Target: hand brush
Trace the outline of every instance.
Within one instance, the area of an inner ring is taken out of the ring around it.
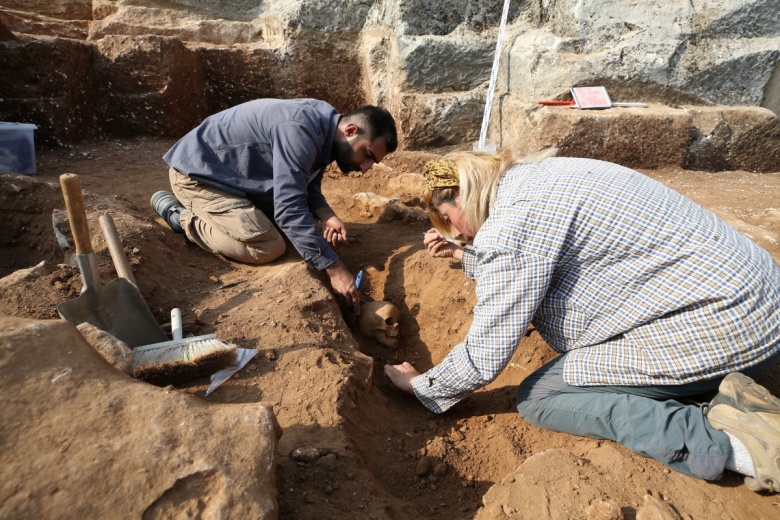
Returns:
[[[141,346],[133,349],[134,359],[132,376],[156,385],[175,384],[210,375],[233,363],[237,355],[237,345],[230,343],[225,343],[217,339],[215,334],[192,337],[182,339],[181,309],[175,308],[171,310],[171,325],[173,340]]]

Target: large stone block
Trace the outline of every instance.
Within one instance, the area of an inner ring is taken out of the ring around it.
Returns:
[[[743,40],[737,45],[734,41],[710,43],[705,50],[702,45],[679,61],[679,70],[675,74],[675,81],[680,87],[695,93],[702,99],[714,104],[727,105],[750,105],[763,106],[771,88],[770,79],[773,73],[780,65],[780,37],[767,39]]]
[[[722,39],[735,38],[748,38],[780,36],[780,12],[776,0],[718,0],[708,2],[695,12],[694,22],[702,27],[702,36]]]
[[[92,0],[3,0],[2,5],[3,8],[27,12],[52,17],[71,20],[87,20],[91,19]]]
[[[266,10],[277,11],[284,14],[288,24],[294,27],[300,26],[307,29],[325,32],[359,32],[365,24],[370,9],[374,2],[362,0],[274,0],[265,6]]]
[[[503,2],[487,2],[476,0],[389,0],[384,2],[382,15],[379,19],[379,23],[395,26],[401,35],[447,35],[459,30],[466,30],[478,32],[496,28],[501,21]],[[523,2],[511,2],[508,16],[509,22],[515,21],[526,6]]]
[[[657,105],[646,108],[614,108],[603,110],[579,110],[568,107],[542,107],[538,105],[505,100],[502,107],[500,146],[510,148],[519,155],[527,155],[544,148],[558,147],[561,156],[586,157],[610,161],[631,167],[654,168],[671,165],[683,166],[689,134],[691,116],[683,110]]]
[[[687,169],[712,171],[733,170],[745,170],[755,172],[780,172],[780,122],[772,111],[757,107],[683,107],[692,117],[691,135],[684,164]]]
[[[0,439],[0,517],[9,518],[173,518],[197,516],[205,518],[276,518],[275,451],[279,431],[272,409],[266,404],[215,405],[175,390],[158,388],[135,380],[107,364],[70,323],[60,320],[40,321],[0,317],[0,382],[5,393],[0,415],[4,433]]]
[[[471,36],[455,39],[444,39],[436,37],[416,38],[399,38],[398,43],[398,65],[402,72],[401,90],[409,92],[428,92],[432,93],[469,91],[489,81],[493,58],[491,51],[495,46],[495,40],[482,37]]]
[[[366,96],[369,103],[388,107],[393,97],[397,91],[395,74],[396,50],[395,41],[390,30],[384,28],[379,28],[364,32],[361,36],[361,43],[362,51],[358,53],[362,58],[362,69],[365,79]]]
[[[15,33],[30,35],[69,38],[83,40],[87,37],[89,24],[89,20],[55,18],[25,11],[0,10],[0,25]]]
[[[414,148],[437,147],[474,141],[479,137],[480,125],[484,109],[484,94],[481,92],[452,95],[423,95],[405,94],[400,97],[397,119],[405,148]]]
[[[738,31],[719,10],[733,11],[746,21],[755,19],[747,14],[748,3],[770,20],[778,20],[777,8],[769,14],[766,0],[751,1],[723,0],[718,8],[677,3],[649,4],[638,10],[634,1],[583,3],[566,0],[544,8],[529,6],[529,12],[538,11],[539,26],[530,26],[518,21],[507,33],[508,46],[502,61],[502,83],[505,90],[518,97],[526,96],[530,102],[535,98],[560,96],[572,85],[605,85],[622,101],[646,101],[670,104],[688,104],[765,105],[771,102],[771,77],[780,60],[779,21],[770,30],[764,21],[756,24],[759,29]],[[726,37],[710,28],[728,25],[731,34]]]
[[[95,40],[114,35],[133,35],[137,36],[154,35],[176,37],[184,41],[204,42],[219,45],[232,45],[246,43],[264,43],[269,37],[274,38],[278,32],[265,24],[263,19],[247,21],[216,19],[207,14],[184,13],[178,10],[152,8],[132,6],[123,6],[113,12],[104,13],[102,17],[90,24],[89,39]]]

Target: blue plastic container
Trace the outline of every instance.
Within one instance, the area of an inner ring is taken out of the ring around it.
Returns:
[[[0,173],[36,174],[36,165],[34,139],[34,132],[38,127],[33,124],[0,122]]]

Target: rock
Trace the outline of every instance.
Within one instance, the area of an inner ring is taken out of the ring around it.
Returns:
[[[391,203],[391,199],[378,195],[373,192],[361,192],[353,195],[353,201],[355,202],[355,206],[363,210],[375,213],[379,213]]]
[[[692,117],[690,137],[685,159],[685,169],[714,171],[731,170],[745,170],[753,172],[777,172],[780,168],[780,122],[772,111],[756,107],[683,107]]]
[[[30,268],[18,270],[0,279],[0,289],[5,289],[23,282],[38,278],[48,272],[48,268],[45,261],[41,261],[40,263]]]
[[[431,460],[426,456],[422,456],[417,462],[415,469],[415,475],[419,477],[423,477],[428,475],[431,470]]]
[[[398,107],[394,114],[398,119],[399,132],[403,134],[406,145],[422,148],[444,146],[452,144],[473,142],[479,138],[479,122],[483,117],[485,102],[485,92],[478,89],[478,91],[436,94],[420,93],[402,93],[398,95]]]
[[[636,520],[680,520],[680,516],[675,511],[672,506],[650,494],[644,495],[642,503],[637,511]]]
[[[445,39],[430,36],[400,39],[397,51],[398,66],[401,71],[400,78],[402,91],[436,93],[458,91],[469,91],[481,86],[489,80],[495,46],[495,38],[491,35],[478,36],[471,34],[455,39]]]
[[[465,439],[465,434],[458,430],[452,430],[449,437],[454,442],[459,442]]]
[[[446,463],[442,462],[441,462],[434,467],[433,472],[435,476],[442,476],[446,474],[448,470],[448,467]]]
[[[86,322],[78,324],[77,328],[82,335],[91,346],[102,355],[105,360],[116,368],[128,374],[132,373],[134,357],[133,351],[128,345],[111,334],[96,327]]]
[[[692,117],[685,111],[656,104],[647,108],[620,108],[601,110],[577,110],[566,107],[546,107],[525,103],[512,103],[507,100],[504,105],[508,120],[504,125],[512,125],[509,135],[517,135],[517,140],[503,139],[500,146],[512,148],[518,156],[524,156],[549,147],[558,147],[560,156],[586,157],[610,161],[630,167],[657,168],[671,165],[681,167],[684,163]]]
[[[597,499],[590,504],[585,511],[586,520],[623,520],[624,516],[619,505],[613,501],[606,501],[601,499]]]
[[[0,317],[0,384],[5,392],[0,417],[4,432],[0,479],[4,484],[0,506],[0,518],[55,518],[60,516],[110,518],[120,511],[127,517],[173,518],[195,510],[207,518],[276,518],[277,512],[274,467],[279,427],[269,405],[253,404],[214,405],[188,394],[143,383],[108,367],[72,324],[63,320],[41,321]]]
[[[297,462],[307,463],[311,463],[317,461],[322,455],[319,449],[315,448],[296,448],[290,455],[293,460]]]

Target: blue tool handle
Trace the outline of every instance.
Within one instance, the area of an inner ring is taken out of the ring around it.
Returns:
[[[359,291],[363,276],[363,272],[364,271],[360,270],[357,275],[355,284],[357,289],[358,289]]]

